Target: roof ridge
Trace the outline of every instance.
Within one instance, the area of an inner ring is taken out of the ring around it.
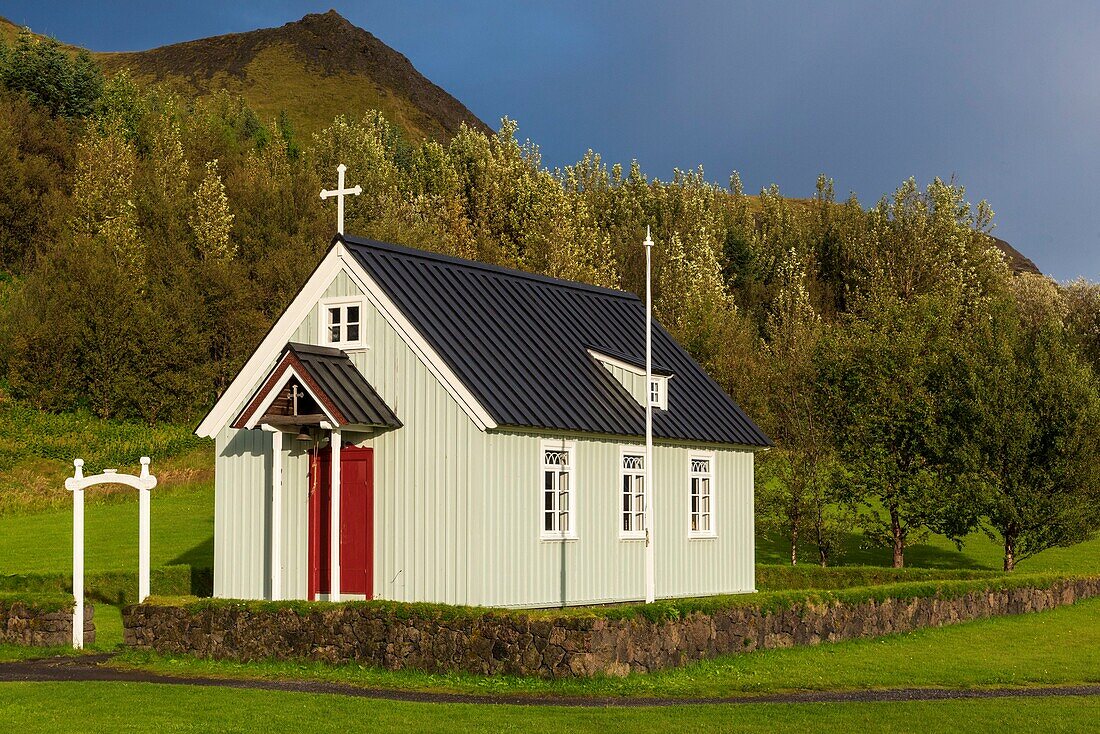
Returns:
[[[346,245],[378,249],[412,257],[442,262],[470,269],[487,271],[495,274],[540,282],[547,284],[631,300],[641,300],[637,295],[629,291],[594,285],[482,262],[422,249],[410,247],[349,235],[337,235]]]

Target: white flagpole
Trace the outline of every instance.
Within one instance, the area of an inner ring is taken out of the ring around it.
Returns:
[[[651,274],[651,252],[653,244],[647,225],[647,236],[644,243],[646,251],[646,376],[645,390],[646,410],[646,442],[644,462],[645,500],[645,522],[646,550],[645,563],[646,603],[653,603],[655,599],[655,565],[653,537],[653,499],[655,494],[652,480],[653,474],[652,466],[653,458],[653,409],[651,393],[652,379],[652,297]]]

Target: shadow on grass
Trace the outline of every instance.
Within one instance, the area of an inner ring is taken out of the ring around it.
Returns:
[[[905,558],[907,566],[942,569],[999,570],[994,567],[980,562],[962,552],[951,548],[925,543],[912,545],[906,551]],[[889,548],[869,546],[862,533],[851,532],[846,534],[842,542],[843,555],[829,565],[852,565],[889,567],[892,563],[892,553]],[[787,539],[774,535],[756,537],[756,562],[763,564],[786,564],[790,562],[790,545]],[[816,549],[809,542],[800,548],[798,558],[800,564],[815,564],[819,562]]]
[[[185,565],[191,568],[191,595],[201,597],[211,597],[213,590],[213,548],[214,540],[212,535],[179,555],[170,561],[168,565]]]

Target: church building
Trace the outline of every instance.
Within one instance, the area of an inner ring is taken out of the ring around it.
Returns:
[[[647,597],[646,544],[652,542],[653,586],[657,599],[754,591],[754,453],[772,442],[661,326],[652,329],[652,380],[646,385],[646,306],[632,294],[338,234],[321,263],[195,432],[216,440],[215,596],[248,599],[377,599],[522,608],[638,601]],[[645,484],[646,401],[653,403],[652,487]],[[645,510],[652,503],[651,531],[647,540]]]

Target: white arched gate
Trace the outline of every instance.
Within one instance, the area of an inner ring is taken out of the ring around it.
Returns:
[[[157,478],[149,473],[150,457],[140,457],[141,469],[139,476],[118,473],[113,469],[107,469],[101,474],[84,478],[83,471],[84,460],[74,459],[74,476],[65,480],[65,488],[73,493],[73,593],[75,601],[73,624],[73,648],[78,649],[83,648],[84,636],[84,501],[83,490],[94,485],[111,483],[128,485],[139,490],[139,580],[138,603],[144,601],[149,594],[150,562],[150,490],[157,485]]]

